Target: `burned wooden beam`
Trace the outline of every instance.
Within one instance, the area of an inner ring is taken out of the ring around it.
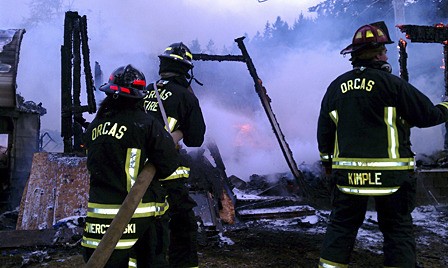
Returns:
[[[0,235],[3,239],[0,239],[0,248],[13,248],[33,246],[48,246],[54,244],[53,240],[58,230],[50,229],[46,229],[44,230],[12,230],[0,231]]]
[[[96,112],[96,105],[94,95],[94,85],[92,73],[90,65],[87,31],[87,20],[85,16],[81,17],[78,12],[66,12],[64,31],[64,44],[61,48],[61,106],[61,135],[64,141],[64,153],[82,152],[82,127],[86,127],[78,122],[86,122],[81,113],[88,112],[91,114]],[[82,65],[85,76],[88,106],[81,106],[81,89]]]
[[[407,61],[408,55],[406,50],[407,44],[408,43],[404,40],[400,38],[399,43],[398,41],[399,49],[399,59],[400,73],[400,77],[405,80],[408,81],[409,81],[409,76],[407,66]]]
[[[5,248],[36,247],[43,246],[48,246],[77,244],[79,240],[82,236],[83,228],[78,222],[76,226],[72,223],[65,225],[62,223],[54,228],[49,229],[29,230],[4,230],[0,231],[0,245],[0,249]]]
[[[267,94],[266,89],[262,84],[262,81],[259,77],[257,73],[254,65],[251,58],[248,53],[243,41],[245,37],[240,37],[235,40],[242,53],[251,76],[253,78],[255,89],[262,103],[262,105],[267,115],[280,146],[283,154],[290,169],[293,175],[296,179],[300,187],[300,191],[303,196],[307,196],[309,192],[307,189],[308,188],[302,173],[299,169],[293,157],[293,155],[288,143],[287,143],[284,135],[277,120],[272,108],[270,104],[271,100]]]
[[[237,61],[244,62],[245,60],[243,56],[239,55],[218,55],[198,54],[193,54],[193,58],[194,60],[213,61],[220,61],[218,62],[225,61]]]
[[[243,55],[217,55],[197,54],[193,54],[193,60],[200,60],[223,61],[240,61],[245,63],[254,82],[255,90],[261,100],[262,106],[265,111],[284,156],[289,167],[293,175],[298,182],[300,188],[300,192],[304,197],[310,194],[307,190],[308,186],[304,180],[303,175],[298,168],[293,156],[292,152],[287,142],[274,113],[270,104],[271,100],[266,91],[266,88],[262,85],[262,81],[258,75],[255,67],[243,41],[245,37],[241,37],[234,40],[237,44]]]
[[[397,25],[401,32],[405,33],[407,39],[411,40],[411,42],[430,43],[445,43],[448,39],[448,27],[442,24],[437,24],[433,26],[408,25]]]
[[[64,24],[64,42],[61,48],[61,135],[63,138],[64,147],[64,151],[68,152],[72,151],[73,128],[72,119],[72,112],[71,108],[73,104],[71,96],[72,74],[72,49],[73,43],[72,39],[73,23],[73,18],[77,16],[77,12],[67,12],[65,17]]]
[[[90,64],[90,59],[89,57],[90,51],[88,43],[87,28],[87,19],[85,15],[81,17],[80,24],[80,30],[82,50],[84,71],[86,83],[86,88],[88,108],[88,112],[91,114],[96,112],[96,103],[94,93],[95,88],[94,83],[92,72]]]
[[[287,206],[285,207],[281,207],[263,208],[255,209],[239,210],[238,212],[241,219],[249,220],[264,219],[268,219],[289,218],[306,216],[315,215],[315,209],[308,206]]]
[[[446,64],[448,61],[448,29],[447,25],[440,23],[433,26],[407,25],[397,25],[401,32],[405,33],[407,39],[411,40],[411,42],[428,43],[438,43],[443,44],[444,48],[444,75],[445,85],[444,100],[446,100],[448,95],[448,68],[446,68]],[[444,145],[444,149],[448,150],[448,135],[445,135]],[[448,134],[448,123],[445,123],[445,128]],[[402,64],[400,60],[400,72],[401,70]],[[405,76],[407,79],[403,78],[407,81],[409,77]],[[400,59],[402,58],[400,52]],[[401,46],[400,51],[401,53]]]

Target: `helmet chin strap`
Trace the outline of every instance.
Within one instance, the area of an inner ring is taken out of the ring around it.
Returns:
[[[195,82],[201,86],[203,86],[203,83],[202,83],[195,78],[193,72],[193,67],[191,70],[191,74],[190,79],[188,85],[189,86],[190,86],[192,81],[194,80]]]
[[[171,133],[171,130],[168,122],[166,113],[164,108],[163,103],[160,96],[157,85],[157,81],[156,80],[153,84],[153,88],[155,92],[156,97],[158,102],[159,107],[164,123],[167,131]]]

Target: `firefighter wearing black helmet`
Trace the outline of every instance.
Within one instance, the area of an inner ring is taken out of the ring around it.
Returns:
[[[165,124],[167,129],[171,132],[175,142],[183,138],[184,145],[188,147],[199,147],[203,144],[206,127],[199,102],[190,85],[193,78],[192,55],[188,47],[181,42],[170,44],[159,57],[160,62],[159,71],[160,79],[147,87],[149,94],[145,97],[144,106],[149,113],[159,118],[160,122]],[[169,214],[170,218],[162,222],[163,228],[169,228],[169,240],[168,260],[171,267],[198,267],[197,244],[197,221],[193,209],[197,204],[189,195],[189,190],[186,184],[190,171],[186,155],[181,156],[181,164],[176,171],[161,181],[168,192],[168,200],[170,205]],[[153,88],[157,87],[157,93]]]
[[[108,83],[100,87],[101,91],[105,92],[107,96],[102,102],[94,120],[90,123],[86,131],[84,139],[87,149],[87,166],[90,176],[90,184],[87,216],[82,241],[84,259],[86,263],[99,243],[134,183],[147,160],[156,167],[156,174],[107,263],[105,267],[136,267],[137,263],[141,267],[155,267],[157,252],[157,247],[147,248],[147,241],[159,241],[154,233],[155,227],[155,218],[163,216],[169,207],[166,197],[166,193],[158,179],[166,177],[176,169],[179,163],[178,155],[172,138],[157,119],[147,115],[142,108],[142,100],[146,93],[146,82],[143,74],[131,65],[118,67],[111,75]]]
[[[416,88],[404,80],[392,74],[386,53],[385,44],[394,43],[390,40],[385,22],[379,22],[362,26],[356,31],[352,43],[340,53],[351,54],[353,69],[337,77],[329,86],[323,98],[318,122],[317,139],[322,163],[331,177],[333,184],[332,209],[321,251],[319,267],[348,267],[358,230],[364,220],[369,197],[373,197],[378,217],[379,228],[384,237],[384,267],[414,267],[416,263],[416,247],[411,213],[415,207],[416,189],[416,178],[414,174],[414,154],[411,149],[410,136],[411,127],[430,127],[446,122],[448,118],[448,101],[435,105]]]

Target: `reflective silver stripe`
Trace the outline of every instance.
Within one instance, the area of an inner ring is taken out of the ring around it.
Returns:
[[[326,154],[320,154],[320,158],[323,160],[330,160],[332,157],[332,155]]]
[[[190,168],[181,166],[179,168],[169,176],[165,178],[160,180],[160,181],[164,181],[169,180],[180,178],[188,178],[190,173]]]
[[[333,151],[334,157],[338,157],[339,155],[338,139],[338,135],[337,128],[336,129],[334,144],[334,153]],[[333,110],[335,111],[331,111],[329,114],[331,118],[335,124],[337,126],[338,126],[338,122],[339,118],[337,110]]]
[[[330,116],[337,126],[338,118],[338,114],[336,110],[330,112]]]
[[[391,167],[410,166],[414,166],[414,161],[410,162],[393,162],[395,161],[387,162],[370,162],[350,161],[334,161],[335,166],[336,165],[343,166],[363,167]]]
[[[395,158],[399,158],[398,149],[398,133],[396,125],[396,111],[395,107],[386,107],[384,108],[385,112],[384,119],[386,124],[388,137],[388,151],[389,157],[395,159]]]
[[[320,268],[348,268],[348,265],[346,264],[342,264],[334,262],[329,261],[322,258],[320,258],[318,266]]]
[[[393,159],[356,159],[338,158],[334,158],[333,161],[333,168],[338,169],[348,169],[371,170],[409,170],[414,168],[415,162],[413,158],[404,158],[394,159],[395,161],[389,161]]]
[[[116,249],[128,249],[132,247],[137,241],[139,239],[135,238],[137,239],[125,239],[119,240],[115,248]],[[97,248],[101,240],[97,239],[94,239],[83,236],[81,243],[82,246],[90,248]]]
[[[127,156],[125,165],[125,169],[127,177],[127,189],[129,193],[131,187],[134,185],[137,178],[139,169],[139,165],[141,150],[137,148],[128,148],[127,151]]]
[[[157,202],[143,203],[139,204],[132,218],[137,218],[162,215],[166,212],[169,207],[168,201],[166,199],[164,203],[155,203]],[[87,216],[95,218],[102,218],[111,219],[115,217],[118,212],[121,205],[109,205],[92,203],[88,202]]]
[[[382,188],[366,188],[368,187],[362,188],[357,188],[337,185],[338,189],[343,192],[348,194],[361,195],[386,195],[391,194],[395,192],[399,189],[399,186],[394,187]]]
[[[134,258],[129,258],[128,267],[132,268],[133,267],[137,267],[137,260]]]

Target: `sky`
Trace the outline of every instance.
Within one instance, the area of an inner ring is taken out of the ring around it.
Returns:
[[[197,38],[202,46],[213,40],[217,49],[235,44],[234,39],[246,35],[251,38],[258,32],[262,33],[267,22],[274,23],[278,15],[291,26],[301,13],[311,18],[315,15],[307,12],[308,8],[321,2],[320,0],[269,0],[262,2],[255,0],[183,0],[162,2],[139,0],[128,1],[108,0],[65,0],[60,16],[41,23],[36,27],[27,29],[22,42],[17,80],[17,92],[28,101],[41,102],[48,112],[41,118],[43,130],[60,130],[60,49],[63,42],[64,12],[70,10],[87,17],[87,23],[91,63],[99,62],[106,78],[116,67],[130,63],[141,69],[149,81],[157,78],[157,58],[150,62],[143,55],[161,53],[169,44],[180,41],[189,42]],[[311,49],[299,49],[266,56],[277,58],[271,66],[261,65],[259,59],[252,54],[252,59],[272,101],[271,105],[297,164],[306,163],[312,164],[319,159],[316,141],[317,118],[321,99],[329,83],[337,76],[350,68],[349,60],[341,56],[338,50],[322,44]],[[254,174],[265,174],[289,171],[288,167],[265,114],[260,106],[260,110],[251,114],[224,108],[220,100],[205,97],[200,100],[207,126],[206,139],[216,141],[227,169],[227,175],[235,175],[245,179]],[[16,29],[22,27],[22,22],[30,16],[29,0],[1,0],[0,19],[0,29]],[[439,146],[443,137],[440,128],[424,129],[413,136],[419,151]],[[437,101],[443,88],[443,71],[436,76],[420,78],[414,81],[417,86],[428,87],[433,100]],[[414,76],[419,57],[431,55],[441,65],[440,47],[430,48],[424,53],[413,53],[410,46],[408,60],[410,76]],[[251,79],[244,64],[241,68],[241,76],[231,79]],[[341,49],[351,42],[351,35],[345,40],[334,40]],[[251,123],[252,127],[248,133],[240,127]],[[250,87],[238,90],[254,91],[253,82]],[[97,104],[104,95],[97,91]],[[210,68],[214,68],[219,63],[210,63]],[[88,119],[95,115],[83,114]],[[239,143],[250,139],[255,142]],[[206,83],[205,88],[214,86]],[[254,92],[253,99],[259,100]],[[81,100],[86,105],[86,98]],[[194,73],[199,79],[200,74]]]

